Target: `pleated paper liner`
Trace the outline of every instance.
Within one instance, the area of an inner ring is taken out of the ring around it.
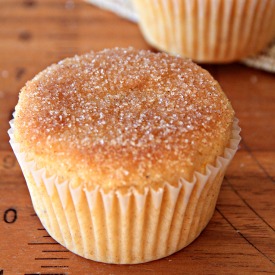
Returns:
[[[160,50],[173,54],[177,54],[188,57],[199,63],[210,62],[214,63],[229,62],[239,60],[249,55],[254,54],[266,47],[272,39],[274,35],[275,5],[275,1],[271,0],[264,1],[260,0],[251,1],[247,0],[241,1],[237,0],[229,1],[222,0],[208,1],[201,0],[173,1],[167,1],[159,0],[155,1],[147,0],[134,0],[135,8],[139,18],[139,23],[144,36],[148,43]]]
[[[127,192],[123,192],[118,189],[105,193],[99,186],[89,190],[85,184],[76,188],[72,188],[69,181],[60,182],[56,176],[46,176],[46,168],[38,168],[34,160],[28,160],[28,153],[20,151],[20,145],[14,141],[13,132],[13,121],[11,121],[11,128],[9,132],[11,145],[21,167],[29,189],[34,208],[44,227],[55,240],[73,252],[86,258],[101,262],[123,264],[129,264],[147,262],[167,256],[183,248],[193,241],[207,225],[213,214],[222,181],[227,167],[237,150],[240,139],[238,121],[235,119],[229,147],[225,149],[224,155],[218,157],[214,166],[208,164],[204,175],[196,172],[191,182],[179,178],[178,186],[174,186],[164,182],[162,187],[156,190],[146,186],[142,192],[130,187]]]
[[[211,26],[215,30],[214,22],[218,19],[218,13],[221,8],[221,1],[225,1],[225,5],[222,11],[224,19],[222,21],[223,26],[218,26],[218,30],[209,37],[210,40],[200,44],[200,47],[206,47],[205,44],[208,43],[208,50],[213,46],[212,54],[212,58],[216,51],[220,53],[220,59],[228,47],[231,47],[232,42],[236,48],[240,43],[242,49],[250,43],[248,37],[251,36],[250,40],[257,41],[258,37],[259,24],[253,21],[255,17],[258,20],[264,17],[263,12],[264,6],[258,5],[261,13],[255,12],[257,5],[257,1],[263,5],[265,5],[265,1],[261,1],[257,0],[251,1],[251,8],[246,12],[247,16],[242,17],[246,19],[247,27],[246,35],[244,37],[241,32],[238,35],[239,30],[237,25],[230,29],[226,24],[226,22],[230,22],[230,12],[233,12],[232,1],[223,0],[203,1],[200,5],[202,9],[201,13],[205,15],[205,10],[210,11],[205,8],[205,3],[210,2],[212,3],[210,8],[217,4],[217,8],[212,11],[213,15],[212,23],[200,26],[201,32],[205,27],[209,28]],[[113,12],[133,22],[138,22],[138,15],[133,3],[134,0],[86,0],[87,2],[102,8]],[[275,40],[273,43],[260,52],[249,57],[241,60],[241,62],[249,66],[271,72],[275,72]],[[186,15],[186,22],[188,19],[191,24],[186,27],[180,26],[182,20],[177,19],[176,31],[178,32],[184,28],[187,35],[189,28],[189,35],[192,35],[193,31],[194,17],[193,20],[190,13],[190,16]],[[219,37],[224,38],[228,37],[228,34],[234,32],[234,37],[238,37],[242,38],[238,42],[235,38],[234,42],[229,40],[228,46],[226,46],[226,41],[219,46],[215,40]],[[235,13],[239,16],[243,15],[245,6],[244,1],[240,1],[239,6],[234,7]],[[176,39],[169,44],[178,43],[182,43],[183,37],[184,34],[178,34]],[[144,10],[142,10],[142,14],[146,13],[153,18],[150,19],[154,21],[154,17],[155,13],[151,11],[151,15],[149,13],[148,7]],[[183,16],[183,11],[176,4],[173,11]],[[192,57],[188,55],[187,46],[177,46],[181,52],[183,47],[187,52],[183,53],[188,57]],[[264,25],[274,22],[274,16],[271,20],[269,19],[265,21]],[[159,26],[160,32],[164,31],[167,27]],[[156,22],[153,22],[153,27],[148,26],[148,28],[156,28]],[[189,47],[189,52],[192,51],[192,41]],[[205,52],[200,54],[202,57],[207,54],[205,49]],[[195,1],[189,1],[191,5],[195,5]],[[221,30],[225,32],[219,34],[216,32]],[[175,1],[175,3],[184,2],[183,0]],[[166,24],[171,24],[171,17]],[[204,39],[209,34],[205,33]],[[166,50],[161,48],[156,45],[160,50]],[[151,41],[152,45],[157,42]],[[274,6],[273,8],[273,14],[275,13]],[[239,25],[243,22],[239,20]],[[234,52],[233,47],[230,52]],[[148,35],[148,41],[150,38],[149,33]],[[272,12],[272,6],[269,11]],[[219,51],[216,48],[221,47]],[[171,48],[177,47],[172,45]],[[173,52],[177,52],[176,48]],[[205,21],[207,18],[203,17]],[[187,6],[188,2],[185,1]],[[273,24],[273,30],[274,28],[274,23]],[[147,26],[143,27],[147,28]]]

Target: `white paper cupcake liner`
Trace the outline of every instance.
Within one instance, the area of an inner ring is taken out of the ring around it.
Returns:
[[[90,0],[86,0],[86,2],[90,3],[104,9],[106,9],[115,13],[122,17],[134,22],[138,22],[138,16],[133,4],[131,0]],[[273,42],[261,52],[253,55],[241,60],[241,62],[251,67],[264,70],[270,72],[275,72],[275,39]],[[214,13],[213,17],[212,22],[216,20],[217,14],[218,13]],[[228,32],[228,28],[225,26],[222,28]],[[212,39],[214,39],[216,35],[214,32],[212,35]],[[177,43],[181,43],[181,39],[177,39]],[[178,24],[182,23],[178,18]],[[219,51],[224,51],[224,45],[223,48]],[[251,16],[246,20],[251,20]],[[227,17],[229,15],[227,12]]]
[[[172,1],[160,0],[153,1],[149,0],[133,0],[134,6],[139,18],[139,23],[142,33],[149,44],[160,50],[190,58],[200,63],[209,62],[216,63],[236,61],[256,53],[265,48],[274,36],[275,18],[275,1],[271,0],[211,0],[207,1],[203,0],[176,0]]]
[[[10,142],[16,156],[24,174],[31,196],[34,208],[44,227],[53,238],[73,252],[86,258],[101,262],[125,264],[147,262],[167,256],[183,248],[195,239],[207,225],[213,214],[225,171],[237,150],[240,139],[240,129],[235,118],[229,147],[225,149],[224,155],[217,158],[215,165],[207,165],[205,174],[195,172],[192,182],[180,179],[177,186],[173,186],[168,183],[164,183],[162,188],[156,190],[147,186],[142,192],[130,187],[126,193],[116,189],[106,194],[100,187],[90,190],[84,185],[74,189],[68,181],[60,182],[56,176],[46,177],[46,168],[38,169],[34,160],[29,161],[27,153],[20,151],[20,145],[14,141],[13,132],[13,119],[9,132]]]

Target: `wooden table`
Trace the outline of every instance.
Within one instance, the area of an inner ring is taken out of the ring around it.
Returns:
[[[104,48],[117,46],[122,47],[133,46],[137,48],[150,48],[143,39],[136,25],[108,12],[89,5],[81,1],[31,0],[0,0],[0,274],[157,274],[248,274],[275,273],[275,183],[275,75],[252,69],[238,63],[229,65],[209,65],[205,66],[221,84],[232,103],[242,128],[242,141],[238,152],[226,175],[221,191],[215,213],[211,221],[200,237],[185,249],[165,259],[138,265],[108,265],[87,260],[73,254],[55,242],[42,227],[34,212],[26,185],[20,169],[10,147],[7,132],[19,91],[23,84],[48,65],[66,57]]]

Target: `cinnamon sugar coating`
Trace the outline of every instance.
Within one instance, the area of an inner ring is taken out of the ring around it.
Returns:
[[[114,48],[66,59],[47,68],[26,84],[20,94],[15,116],[15,139],[22,145],[22,150],[28,152],[30,159],[35,159],[38,167],[46,167],[48,175],[57,175],[62,180],[70,180],[74,186],[84,183],[88,188],[100,186],[107,190],[131,186],[142,188],[149,185],[161,186],[165,181],[176,186],[180,178],[191,179],[195,171],[204,172],[207,163],[213,164],[218,156],[222,154],[230,139],[234,112],[228,100],[218,84],[209,73],[187,59],[170,56],[166,54],[135,50],[131,48],[124,49]]]

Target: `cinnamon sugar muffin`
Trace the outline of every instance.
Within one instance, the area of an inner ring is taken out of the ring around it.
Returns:
[[[171,254],[187,245],[197,237],[211,218],[226,167],[233,156],[239,142],[239,132],[231,105],[218,84],[209,73],[188,60],[161,53],[115,48],[69,58],[49,67],[27,83],[21,91],[10,133],[11,143],[20,163],[30,191],[35,210],[50,235],[70,250],[84,257],[98,261],[113,263],[139,263],[154,260]]]

